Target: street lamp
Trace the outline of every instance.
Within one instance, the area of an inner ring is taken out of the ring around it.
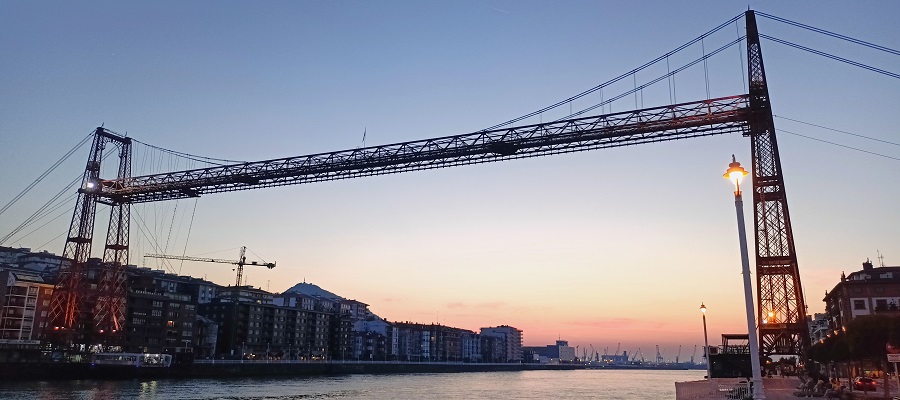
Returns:
[[[711,379],[711,365],[710,361],[708,340],[707,331],[706,317],[705,316],[707,308],[706,308],[705,304],[701,303],[700,309],[703,315],[702,317],[703,321],[704,335],[704,344],[705,342],[704,353],[707,364],[707,380]]]
[[[740,189],[741,180],[749,174],[735,159],[733,154],[733,160],[729,165],[724,177],[732,181],[735,186],[734,196],[736,209],[742,268],[748,331],[749,350],[751,359],[753,394],[753,399],[765,399],[762,382],[758,341],[754,311],[747,245],[743,208],[742,193]]]

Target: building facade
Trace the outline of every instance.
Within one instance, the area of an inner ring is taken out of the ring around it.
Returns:
[[[198,314],[200,288],[213,285],[209,282],[196,278],[166,273],[162,271],[128,266],[126,270],[127,284],[125,338],[124,351],[129,352],[164,353],[173,355],[176,362],[188,362],[194,359],[196,349],[201,346],[200,341]]]
[[[842,274],[840,281],[831,291],[827,292],[824,299],[828,316],[830,330],[835,331],[843,330],[848,322],[857,317],[881,313],[893,313],[900,312],[900,267],[875,267],[868,259],[863,265],[863,269],[846,275]]]
[[[483,347],[483,353],[485,356],[485,362],[523,362],[523,357],[522,342],[523,336],[521,330],[507,325],[500,325],[502,326],[481,328],[481,332]],[[495,338],[499,340],[492,343],[485,338]]]

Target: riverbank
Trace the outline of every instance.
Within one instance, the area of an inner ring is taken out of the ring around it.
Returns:
[[[583,365],[563,365],[503,363],[375,362],[339,361],[321,362],[267,361],[209,361],[190,364],[176,364],[167,368],[115,366],[105,366],[77,363],[0,363],[0,381],[23,380],[72,380],[91,379],[106,380],[129,379],[159,379],[163,378],[180,379],[206,378],[256,377],[337,375],[360,374],[458,373],[465,372],[483,372],[584,369]]]

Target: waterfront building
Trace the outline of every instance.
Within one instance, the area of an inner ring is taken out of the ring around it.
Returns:
[[[42,329],[46,326],[54,285],[45,282],[43,278],[35,272],[18,267],[5,267],[0,273],[0,318],[0,348],[6,349],[29,348],[38,348]]]
[[[831,291],[827,292],[824,299],[829,320],[830,330],[835,331],[843,330],[848,322],[859,316],[883,313],[900,313],[900,267],[875,267],[868,259],[863,265],[863,269],[846,275],[842,274],[840,280]]]
[[[516,328],[502,324],[501,326],[481,328],[481,334],[483,347],[482,351],[485,356],[485,362],[523,362],[522,339],[522,331]],[[496,341],[492,341],[486,338],[496,338]]]
[[[216,350],[216,346],[218,339],[218,335],[219,325],[213,320],[198,314],[196,319],[195,332],[196,341],[195,350],[195,358],[204,359],[214,359],[217,355]]]
[[[181,276],[147,268],[127,266],[126,270],[127,280],[125,352],[164,353],[173,355],[176,361],[189,361],[195,357],[195,350],[200,344],[197,330],[198,322],[197,311],[201,289],[215,284],[203,280],[187,276]]]
[[[402,361],[428,361],[451,362],[477,362],[482,358],[476,355],[481,346],[475,343],[480,340],[479,336],[472,331],[438,324],[425,324],[409,322],[393,322],[394,332],[398,349],[397,358]]]
[[[555,345],[537,346],[526,346],[522,348],[525,355],[524,362],[538,362],[543,364],[550,363],[570,363],[576,360],[575,348],[569,346],[568,341],[562,340],[557,340]]]
[[[276,354],[280,348],[280,343],[273,343],[276,338],[281,339],[284,334],[282,315],[278,315],[279,321],[276,325],[276,306],[273,302],[272,293],[247,285],[222,287],[218,291],[218,295],[210,301],[199,305],[199,314],[215,322],[218,326],[216,349],[215,353],[240,358],[266,358],[272,350],[272,344],[276,345]]]
[[[460,337],[461,355],[462,361],[475,363],[482,362],[482,354],[480,334],[470,330],[462,330]]]
[[[368,317],[354,322],[353,329],[353,357],[357,359],[368,360],[395,360],[397,353],[397,336],[394,332],[394,325],[374,315]]]
[[[287,321],[290,329],[286,334],[289,357],[303,359],[349,359],[352,353],[350,330],[353,324],[349,324],[347,315],[342,316],[338,315],[341,311],[340,298],[336,296],[322,296],[321,293],[309,294],[296,290],[297,286],[287,291],[274,297],[275,304],[288,310]],[[350,311],[345,307],[344,309],[349,316]]]

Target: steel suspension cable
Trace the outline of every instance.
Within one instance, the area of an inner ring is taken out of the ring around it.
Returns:
[[[694,39],[661,56],[619,76],[573,96],[536,111],[484,129],[482,131],[494,130],[537,115],[565,104],[585,96],[628,77],[638,72],[658,63],[713,34],[741,18],[745,15],[740,14],[713,29]]]
[[[144,237],[154,250],[154,252],[159,253],[164,253],[153,235],[148,234],[147,231],[149,228],[140,213],[137,209],[133,209],[134,213],[138,218],[137,220],[138,224],[139,233]],[[174,268],[166,264],[165,260],[162,260],[161,262],[163,266],[171,272],[175,274]]]
[[[192,229],[192,227],[196,211],[197,205],[199,198],[195,198],[193,208],[189,225],[185,240],[185,242],[181,256],[183,257],[186,255],[186,251],[189,241]],[[179,276],[183,267],[184,260],[180,260],[182,261],[179,266],[178,272]]]
[[[786,19],[772,15],[760,12],[756,12],[756,14],[770,19],[776,21],[822,34],[847,41],[867,47],[896,55],[900,55],[900,51],[876,44],[826,30]]]
[[[139,141],[135,139],[132,139],[133,141],[162,152],[192,160],[193,161],[201,162],[216,165],[227,165],[219,163],[213,161],[223,162],[229,164],[235,164],[244,163],[247,161],[240,161],[216,158],[194,155],[163,148]]]
[[[659,82],[670,77],[674,77],[674,75],[691,67],[707,59],[744,40],[747,36],[742,36],[729,43],[707,54],[680,67],[654,79],[642,85],[613,97],[612,97],[592,106],[570,115],[558,119],[553,121],[554,122],[573,118],[620,99]]]
[[[66,153],[49,168],[5,205],[0,210],[0,216],[45,178],[45,177],[51,173],[87,142],[93,135],[93,132],[83,139],[75,146]]]
[[[891,142],[889,141],[870,137],[854,133],[837,129],[815,124],[773,114],[774,117],[790,121],[807,125],[836,132],[858,137],[891,145],[900,146],[900,143]]]
[[[783,132],[808,139],[817,141],[848,149],[873,155],[898,161],[900,161],[900,157],[895,157],[874,152],[845,145],[805,135],[783,129],[778,129],[779,132]]]
[[[868,70],[882,74],[893,78],[900,79],[900,74],[895,73],[874,67],[858,62],[807,47],[760,33],[759,36],[768,40],[791,47],[809,52],[818,55]]]
[[[45,203],[10,232],[1,238],[0,239],[0,246],[22,230],[26,228],[43,216],[48,208],[56,207],[52,205],[62,196],[76,186],[83,177],[79,176],[68,185],[58,192],[49,200]]]

